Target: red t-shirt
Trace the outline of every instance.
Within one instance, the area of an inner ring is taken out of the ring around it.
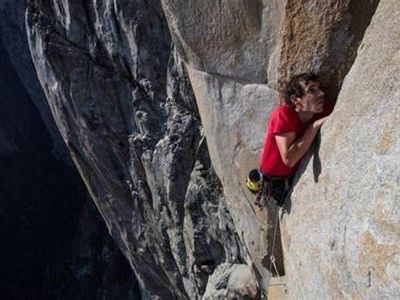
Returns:
[[[299,163],[292,168],[287,167],[282,160],[276,141],[275,135],[291,132],[295,132],[297,139],[301,137],[306,129],[306,126],[302,123],[294,109],[285,104],[281,104],[273,111],[268,123],[268,129],[266,134],[264,146],[261,157],[260,169],[263,174],[273,176],[286,177],[294,175],[298,167]],[[315,120],[328,115],[332,112],[334,106],[334,102],[327,101],[324,106],[324,112],[318,114],[314,116]]]
[[[260,168],[263,174],[274,176],[280,176],[284,177],[293,175],[296,171],[298,166],[291,168],[287,167],[282,160],[276,141],[275,135],[291,132],[296,132],[296,139],[304,133],[305,127],[299,118],[295,110],[286,104],[281,104],[272,113],[268,123],[268,129],[266,135],[264,146],[261,157],[261,163]]]

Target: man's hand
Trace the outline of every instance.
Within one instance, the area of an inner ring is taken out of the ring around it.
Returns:
[[[301,137],[296,140],[295,132],[291,132],[283,134],[276,135],[275,137],[278,148],[281,155],[282,160],[287,167],[293,168],[301,159],[307,151],[317,133],[323,124],[329,117],[324,117],[314,121],[311,125],[309,125],[304,133]]]

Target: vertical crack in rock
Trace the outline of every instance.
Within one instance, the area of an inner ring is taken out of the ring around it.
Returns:
[[[308,71],[315,71],[320,75],[328,98],[335,100],[341,87],[344,77],[352,66],[365,31],[374,13],[379,1],[367,1],[363,2],[347,0],[341,1],[261,1],[255,1],[244,7],[242,2],[219,2],[220,6],[226,3],[223,19],[219,9],[214,9],[215,5],[201,1],[191,0],[183,5],[180,1],[164,0],[163,5],[174,42],[178,45],[177,50],[186,63],[198,105],[214,168],[223,183],[224,191],[227,196],[228,206],[240,235],[242,245],[249,250],[249,263],[258,275],[259,285],[266,294],[271,273],[268,269],[268,252],[271,247],[270,242],[266,235],[268,224],[273,224],[275,220],[269,220],[265,214],[257,212],[246,196],[246,188],[242,183],[249,169],[256,167],[262,146],[266,121],[276,102],[277,97],[276,86],[278,78]],[[253,16],[254,9],[264,8],[261,17],[261,27],[245,25],[249,18],[254,21],[258,16]],[[258,84],[264,81],[268,72],[268,86]],[[232,37],[236,37],[234,47],[230,47],[232,43]],[[232,15],[236,17],[235,22],[229,22]],[[257,62],[257,67],[252,63]]]
[[[399,272],[400,260],[398,255],[400,234],[398,228],[400,207],[399,168],[400,142],[399,138],[400,110],[399,102],[400,88],[399,76],[400,68],[400,2],[393,0],[380,2],[363,37],[356,58],[344,80],[334,114],[322,129],[321,157],[322,171],[318,184],[313,179],[313,170],[311,166],[307,167],[292,195],[292,212],[290,217],[284,219],[284,245],[287,255],[292,257],[292,264],[288,264],[287,273],[297,272],[298,276],[288,278],[288,284],[292,287],[293,295],[305,295],[313,299],[330,295],[334,298],[398,298],[400,277]],[[316,256],[324,259],[316,261]],[[304,243],[305,235],[309,242]]]
[[[324,2],[287,0],[285,8],[284,18],[281,31],[280,61],[278,69],[278,76],[286,78],[298,73],[309,71],[313,71],[321,75],[322,82],[330,99],[336,99],[344,78],[354,61],[357,49],[361,42],[365,30],[369,24],[380,0],[366,1],[362,2],[350,0],[339,1],[331,0]]]
[[[238,297],[257,295],[252,286],[234,289],[236,281],[247,282],[236,273],[246,274],[242,248],[246,249],[246,263],[257,273],[258,285],[266,293],[271,273],[265,260],[271,247],[266,231],[273,220],[255,209],[248,199],[242,180],[257,161],[268,114],[273,109],[277,93],[273,90],[278,77],[311,70],[320,74],[329,98],[336,99],[343,80],[354,61],[357,49],[379,1],[374,0],[361,3],[352,0],[334,1],[271,1],[239,2],[219,1],[217,7],[193,0],[182,3],[173,0],[153,1],[108,0],[87,2],[83,5],[65,0],[49,3],[39,0],[29,0],[28,4],[27,27],[33,59],[58,127],[111,233],[138,276],[144,297],[194,298],[217,291]],[[221,181],[241,242],[240,247],[222,196],[221,187],[214,174],[214,169]],[[198,113],[187,75],[179,57],[184,59],[197,101]],[[172,46],[163,11],[165,11],[178,54]],[[258,84],[264,82],[268,72],[268,86]],[[382,143],[388,144],[387,133]]]

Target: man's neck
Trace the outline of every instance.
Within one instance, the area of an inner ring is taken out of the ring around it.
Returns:
[[[298,113],[299,118],[303,124],[307,123],[312,120],[313,116],[314,118],[314,113],[310,112],[296,111],[297,115]]]

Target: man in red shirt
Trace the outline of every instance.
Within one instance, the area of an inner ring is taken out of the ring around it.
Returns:
[[[274,198],[278,205],[282,206],[290,187],[293,176],[297,170],[301,160],[309,148],[322,125],[333,108],[332,104],[326,105],[324,97],[324,93],[320,88],[320,84],[316,75],[309,73],[304,73],[293,77],[284,85],[281,91],[281,96],[280,103],[272,113],[268,123],[268,127],[264,146],[261,157],[260,168],[264,178],[264,186],[257,196],[256,204],[262,207],[268,199]]]

